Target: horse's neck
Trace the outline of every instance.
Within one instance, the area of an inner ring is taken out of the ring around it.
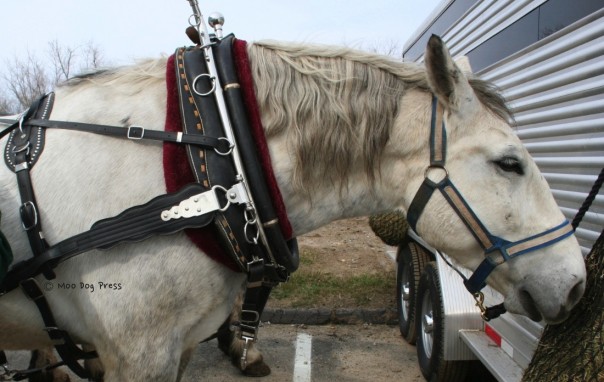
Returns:
[[[314,230],[333,221],[345,218],[368,215],[376,211],[386,210],[382,200],[374,195],[368,184],[368,180],[363,175],[361,169],[356,176],[351,177],[348,185],[341,188],[328,182],[320,187],[315,188],[308,193],[297,190],[292,187],[292,182],[285,177],[277,175],[281,192],[283,196],[290,221],[296,235],[301,235]],[[289,170],[279,171],[285,167],[281,161],[276,167],[276,174],[288,174]]]
[[[309,191],[296,189],[292,175],[294,171],[292,157],[296,156],[289,151],[292,145],[288,144],[285,133],[275,138],[269,138],[269,143],[274,171],[284,200],[289,218],[296,235],[302,235],[336,220],[353,217],[366,216],[399,208],[405,209],[410,203],[424,177],[422,175],[429,161],[429,150],[430,94],[422,91],[412,90],[402,97],[399,115],[396,119],[389,142],[381,156],[380,170],[375,179],[369,179],[360,163],[351,163],[352,168],[344,185],[338,185],[327,179]]]

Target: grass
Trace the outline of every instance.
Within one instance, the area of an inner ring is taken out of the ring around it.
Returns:
[[[391,273],[385,274],[365,274],[354,276],[337,276],[315,271],[305,271],[301,269],[293,274],[289,281],[275,288],[272,293],[272,298],[282,303],[287,302],[288,306],[293,308],[312,307],[327,307],[332,308],[343,307],[366,306],[377,296],[394,295],[395,275]]]

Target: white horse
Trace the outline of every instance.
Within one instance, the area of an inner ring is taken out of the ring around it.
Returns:
[[[429,162],[429,133],[432,95],[436,95],[444,110],[447,133],[447,170],[474,211],[493,234],[514,242],[557,225],[564,219],[539,171],[506,120],[508,116],[502,99],[482,82],[467,77],[454,63],[439,38],[433,38],[426,51],[426,68],[348,49],[279,44],[270,42],[250,44],[248,48],[260,111],[275,172],[295,234],[302,235],[334,220],[409,207]],[[107,381],[178,381],[196,344],[213,334],[226,319],[246,277],[206,257],[181,233],[133,244],[123,244],[107,251],[92,251],[64,261],[56,269],[55,289],[45,292],[60,327],[68,331],[76,341],[96,350]],[[165,192],[161,145],[109,138],[87,133],[51,129],[46,134],[46,148],[32,172],[46,238],[51,244],[88,229],[94,221],[115,215]],[[166,117],[165,58],[72,80],[58,88],[51,119],[118,125],[133,124],[160,130]],[[551,322],[562,321],[584,292],[585,268],[576,238],[571,237],[498,266],[488,278],[488,283],[504,295],[506,310]],[[443,251],[464,267],[475,269],[484,257],[480,246],[441,195],[433,195],[416,227],[426,242]],[[37,308],[18,288],[0,298],[0,349],[33,349],[51,346]],[[19,198],[14,173],[0,165],[0,205],[3,231],[12,243],[17,262],[32,255],[18,215]],[[58,283],[76,284],[76,289],[56,289]],[[96,285],[95,292],[80,288],[80,283]],[[100,288],[102,283],[121,288]]]

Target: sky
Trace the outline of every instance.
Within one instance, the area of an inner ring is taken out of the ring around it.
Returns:
[[[173,53],[178,46],[192,45],[184,33],[192,9],[186,0],[2,0],[2,21],[0,25],[0,64],[5,64],[14,57],[26,58],[29,51],[42,56],[48,49],[49,42],[56,40],[61,46],[80,47],[92,41],[100,49],[106,62],[115,65],[129,64],[137,59]],[[234,33],[238,38],[249,41],[265,39],[345,45],[378,51],[395,46],[402,52],[402,47],[442,0],[315,0],[294,1],[276,0],[245,1],[241,0],[217,1],[198,0],[205,20],[210,13],[217,11],[225,16],[224,33]]]

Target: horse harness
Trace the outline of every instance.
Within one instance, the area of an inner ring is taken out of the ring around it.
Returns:
[[[490,233],[455,186],[451,180],[445,166],[446,158],[446,134],[443,109],[437,98],[433,96],[430,138],[430,165],[425,169],[424,179],[410,205],[407,214],[407,220],[411,228],[416,231],[417,223],[435,190],[439,191],[480,245],[483,250],[485,257],[472,275],[468,278],[460,271],[444,256],[438,252],[445,262],[461,276],[468,291],[472,294],[481,313],[481,317],[486,321],[498,317],[506,311],[503,303],[492,307],[484,307],[484,296],[481,291],[486,285],[486,280],[492,271],[499,265],[514,258],[554,244],[572,235],[574,230],[568,220],[564,220],[561,224],[529,237],[513,242],[497,236]],[[433,181],[429,177],[432,172],[438,172],[444,174],[439,181]]]
[[[232,57],[234,36],[230,35],[221,39],[213,37],[207,45],[176,49],[175,62],[183,132],[149,130],[139,126],[124,127],[48,120],[54,99],[53,92],[40,98],[12,125],[0,133],[0,138],[10,132],[5,154],[5,163],[16,173],[21,200],[20,214],[34,257],[13,265],[0,285],[0,296],[19,287],[38,307],[49,335],[63,361],[48,368],[66,365],[81,378],[88,378],[88,372],[77,361],[81,359],[96,358],[96,352],[83,352],[65,331],[59,329],[43,292],[34,277],[42,274],[48,279],[56,278],[52,268],[71,257],[95,249],[108,249],[120,243],[141,241],[152,236],[170,234],[186,229],[213,226],[218,241],[231,260],[241,272],[247,273],[247,287],[240,320],[236,325],[245,344],[241,366],[245,367],[246,351],[249,343],[255,341],[261,315],[272,288],[287,279],[298,267],[299,259],[296,239],[287,239],[280,228],[253,139]],[[129,208],[117,216],[98,221],[87,231],[50,246],[43,236],[41,220],[30,176],[30,170],[39,158],[44,146],[44,133],[46,128],[55,128],[82,131],[133,140],[152,140],[185,146],[195,181],[174,192],[159,196],[144,204]],[[40,369],[10,373],[13,380],[25,379]]]

